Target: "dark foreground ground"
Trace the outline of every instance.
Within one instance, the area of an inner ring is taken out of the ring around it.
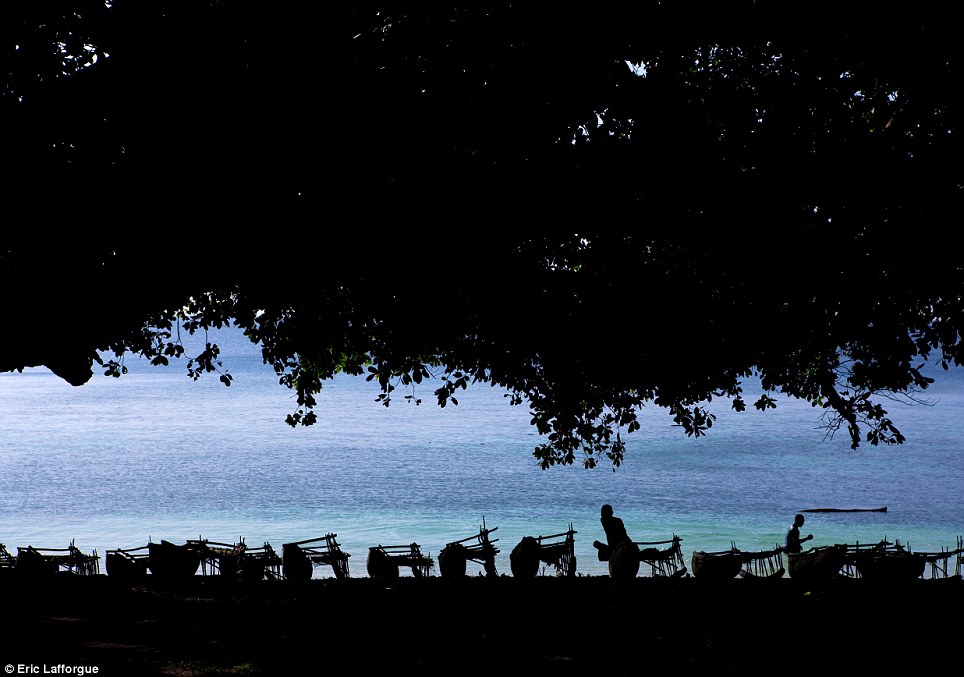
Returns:
[[[964,671],[964,583],[959,579],[884,586],[848,579],[835,582],[820,590],[805,590],[788,579],[774,581],[735,580],[713,586],[694,579],[640,578],[618,585],[607,577],[541,578],[527,582],[516,578],[417,579],[405,577],[390,584],[371,579],[242,584],[210,575],[176,586],[122,584],[106,576],[82,577],[63,575],[44,581],[25,581],[13,576],[0,577],[4,613],[0,633],[0,663],[8,674],[77,674],[77,666],[100,675],[384,675],[514,674],[707,675],[795,674],[804,670],[830,675],[888,674],[900,670],[939,675]]]

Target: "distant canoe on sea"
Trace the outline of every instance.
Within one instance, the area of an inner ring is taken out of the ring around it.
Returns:
[[[875,508],[814,508],[801,510],[802,513],[819,513],[842,512],[887,512],[887,507],[885,506]]]

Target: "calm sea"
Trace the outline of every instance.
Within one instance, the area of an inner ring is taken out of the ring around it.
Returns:
[[[14,554],[17,547],[62,548],[73,540],[84,552],[136,547],[165,539],[180,543],[191,538],[274,546],[335,533],[350,559],[351,576],[364,577],[369,546],[417,544],[433,558],[446,543],[474,536],[484,524],[498,540],[497,570],[509,574],[509,553],[523,536],[550,536],[574,529],[579,574],[605,575],[606,565],[597,561],[591,541],[604,538],[598,520],[600,504],[611,503],[636,541],[657,541],[680,535],[686,562],[694,550],[767,550],[781,543],[796,511],[813,508],[887,508],[887,512],[809,513],[803,533],[814,533],[813,545],[899,540],[918,552],[953,548],[964,527],[964,374],[952,371],[926,392],[927,406],[893,405],[890,409],[909,441],[899,447],[850,449],[845,434],[827,439],[816,410],[801,402],[783,401],[776,411],[732,413],[720,402],[717,421],[707,438],[687,438],[662,409],[645,410],[642,430],[629,436],[625,464],[620,469],[569,467],[541,471],[530,452],[540,442],[525,407],[510,407],[501,390],[479,384],[462,393],[459,405],[441,409],[433,403],[431,382],[415,393],[426,401],[419,407],[399,399],[388,408],[374,402],[378,389],[361,378],[341,377],[326,385],[318,400],[318,424],[294,430],[283,422],[296,403],[261,360],[258,349],[234,331],[216,336],[235,381],[228,389],[211,376],[193,383],[180,364],[158,369],[136,359],[126,362],[131,372],[119,379],[98,376],[76,389],[43,369],[0,374],[0,541]],[[314,577],[331,577],[331,569],[318,567]],[[482,569],[469,562],[469,574]]]

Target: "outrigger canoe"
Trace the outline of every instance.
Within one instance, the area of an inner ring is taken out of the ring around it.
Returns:
[[[460,577],[466,575],[467,561],[472,561],[482,565],[487,577],[497,577],[495,558],[500,551],[494,544],[500,539],[490,539],[489,534],[497,530],[498,526],[491,529],[487,528],[483,519],[483,523],[480,527],[479,534],[448,543],[440,552],[438,558],[440,574],[444,577]],[[471,541],[476,541],[468,545],[464,545]]]
[[[510,553],[510,567],[514,577],[531,579],[536,577],[541,563],[554,566],[558,576],[567,577],[575,577],[576,569],[576,558],[574,550],[574,536],[576,532],[570,523],[568,532],[539,537],[525,536]],[[441,567],[442,558],[440,553],[439,559]]]
[[[661,541],[643,542],[634,542],[639,549],[639,557],[640,563],[649,565],[651,569],[651,576],[656,577],[681,578],[688,572],[683,559],[681,544],[682,538],[674,534],[671,539]],[[670,544],[665,548],[657,547],[666,544]]]
[[[107,550],[105,556],[106,573],[111,577],[129,580],[139,580],[148,575],[149,559],[149,545],[144,545],[136,548]]]
[[[201,564],[202,554],[197,547],[190,543],[179,545],[163,540],[159,543],[148,543],[148,549],[149,557],[148,566],[152,575],[163,579],[178,580],[193,577],[197,572]]]
[[[738,576],[747,579],[764,579],[769,580],[782,578],[785,573],[782,556],[784,548],[780,547],[765,551],[745,551],[738,549],[734,542],[729,550],[715,552],[697,551],[693,553],[691,561],[692,573],[694,577],[704,580],[729,580]]]
[[[922,578],[928,559],[926,554],[913,553],[898,543],[892,546],[887,543],[884,542],[864,550],[855,549],[850,556],[861,578],[869,581],[880,582],[900,582]]]
[[[739,575],[744,563],[744,553],[734,547],[728,550],[712,552],[702,551],[694,551],[691,559],[692,575],[699,580],[707,580],[718,581],[734,579]]]
[[[349,553],[343,551],[336,539],[338,535],[330,532],[323,537],[282,544],[282,570],[285,580],[306,581],[312,578],[315,565],[330,565],[337,579],[346,579],[350,577],[349,568]]]
[[[414,578],[427,578],[434,567],[434,560],[429,556],[423,554],[419,544],[414,542],[408,545],[374,546],[369,548],[369,554],[366,564],[368,573],[371,578],[394,580],[399,578],[400,573],[399,568],[403,566],[411,569]]]
[[[798,553],[787,553],[787,570],[791,579],[795,581],[810,585],[827,583],[839,575],[847,556],[847,545],[841,545],[817,546]]]
[[[17,571],[30,575],[37,574],[54,574],[62,571],[80,575],[94,575],[99,574],[99,557],[96,551],[89,555],[81,552],[75,545],[73,540],[66,549],[51,548],[18,547],[18,554],[15,567]]]

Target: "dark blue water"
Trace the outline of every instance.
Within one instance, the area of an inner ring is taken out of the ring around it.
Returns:
[[[378,390],[364,380],[344,376],[327,385],[318,399],[319,423],[295,430],[283,422],[296,403],[261,360],[256,348],[231,332],[219,337],[235,384],[227,389],[213,377],[191,382],[180,366],[153,368],[138,360],[128,361],[130,373],[119,379],[100,377],[77,389],[42,369],[0,375],[0,540],[13,553],[18,546],[65,547],[73,539],[83,551],[136,547],[162,538],[177,542],[200,537],[231,543],[242,537],[250,547],[315,538],[333,531],[351,556],[351,575],[363,576],[369,546],[417,543],[433,557],[447,543],[474,535],[484,522],[498,540],[498,570],[508,574],[508,554],[521,537],[558,534],[574,526],[579,573],[606,573],[590,543],[603,535],[598,520],[599,505],[611,503],[635,540],[655,541],[681,535],[686,561],[693,550],[722,550],[734,543],[743,550],[765,550],[781,543],[796,511],[811,507],[888,507],[887,513],[810,513],[802,532],[814,534],[813,545],[899,540],[918,552],[950,548],[964,531],[964,374],[951,372],[924,395],[932,405],[892,405],[891,412],[909,441],[902,446],[852,449],[844,434],[827,440],[818,412],[805,403],[782,401],[777,411],[732,413],[720,402],[717,423],[706,438],[687,438],[662,409],[645,410],[642,430],[629,436],[625,464],[616,471],[571,467],[540,470],[530,451],[539,443],[525,407],[510,407],[500,390],[477,385],[461,395],[459,406],[440,409],[432,403],[433,384],[423,385],[421,407],[399,401],[386,408],[374,402]]]

